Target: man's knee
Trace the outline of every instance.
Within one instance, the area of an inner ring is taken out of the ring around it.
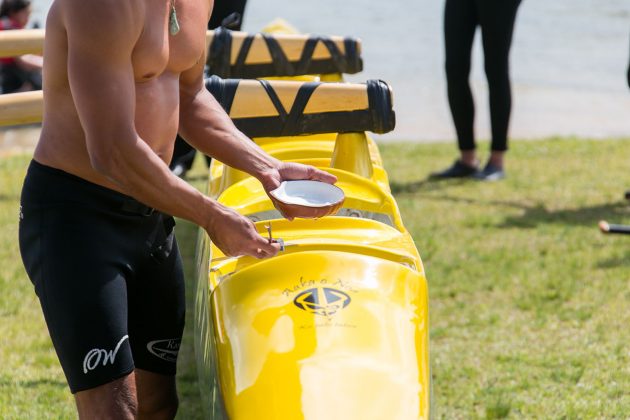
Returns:
[[[87,390],[79,392],[75,394],[75,399],[80,419],[110,418],[125,419],[136,419],[138,412],[138,403],[134,378],[133,373],[124,377],[106,384]]]
[[[178,409],[178,402],[175,377],[171,375],[163,375],[137,368],[135,371],[137,388],[138,402],[138,415],[139,419],[145,418],[158,419],[173,419]]]
[[[488,83],[490,89],[504,89],[509,88],[510,83],[509,76],[509,64],[507,60],[486,59],[484,66],[485,73]]]

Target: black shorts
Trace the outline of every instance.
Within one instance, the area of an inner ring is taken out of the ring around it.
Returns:
[[[21,255],[27,272],[35,287],[52,340],[72,393],[96,387],[126,375],[136,368],[167,375],[175,375],[177,355],[183,331],[185,314],[184,280],[181,259],[173,233],[174,218],[153,210],[129,197],[67,173],[32,161],[27,172],[21,198],[19,237]]]

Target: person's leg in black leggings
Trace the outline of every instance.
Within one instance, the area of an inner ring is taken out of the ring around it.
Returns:
[[[239,13],[240,17],[240,21],[236,25],[230,26],[230,29],[236,30],[240,30],[242,23],[242,18],[247,0],[215,0],[211,17],[208,25],[208,29],[214,29],[220,26],[225,18],[234,13]],[[173,155],[170,166],[170,169],[177,175],[183,177],[192,166],[197,151],[185,141],[179,134],[176,139]],[[209,167],[211,160],[209,156],[204,156]]]
[[[447,89],[450,108],[457,134],[459,149],[463,151],[470,151],[475,149],[474,130],[474,103],[469,81],[469,77],[471,66],[471,54],[474,37],[478,22],[475,2],[468,0],[447,0],[445,7],[444,25],[445,37],[445,66],[447,81]]]
[[[474,0],[446,0],[444,14],[445,64],[448,100],[457,136],[459,149],[461,156],[453,165],[445,170],[431,174],[431,178],[449,178],[468,177],[475,174],[478,163],[476,158],[474,132],[474,117],[475,113],[473,97],[469,82],[469,78],[471,66],[471,54],[473,42],[478,23],[477,11]]]
[[[486,75],[488,81],[492,139],[490,161],[495,167],[503,168],[503,156],[508,147],[507,142],[508,129],[511,109],[511,90],[509,72],[509,54],[516,15],[520,0],[476,0],[482,34]]]
[[[507,132],[511,107],[511,98],[508,59],[516,13],[520,0],[446,0],[444,21],[448,99],[456,130],[461,157],[454,165],[444,171],[432,175],[444,178],[474,176],[483,179],[499,179],[503,177],[503,155],[507,147]],[[485,69],[489,84],[492,137],[491,155],[488,165],[481,171],[474,173],[477,162],[474,134],[474,104],[469,82],[472,44],[477,26],[482,28],[485,63]]]

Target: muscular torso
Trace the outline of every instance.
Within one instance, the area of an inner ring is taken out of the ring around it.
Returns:
[[[179,86],[181,73],[195,66],[204,56],[206,28],[212,2],[207,0],[176,0],[175,4],[181,31],[173,36],[168,33],[168,20],[170,5],[169,0],[138,0],[142,6],[141,20],[137,23],[142,29],[133,49],[131,60],[135,82],[135,113],[134,120],[137,133],[165,163],[170,161],[179,121]],[[80,121],[68,78],[68,42],[66,29],[63,19],[63,7],[71,6],[67,1],[57,0],[51,7],[47,20],[44,56],[44,120],[40,140],[35,151],[34,158],[41,163],[60,169],[109,188],[118,189],[114,183],[93,169],[86,144],[86,137]]]

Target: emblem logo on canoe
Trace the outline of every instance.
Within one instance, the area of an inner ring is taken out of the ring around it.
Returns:
[[[310,313],[326,316],[330,316],[349,305],[351,301],[350,296],[341,290],[327,287],[316,287],[304,291],[297,295],[293,302],[297,307]]]

